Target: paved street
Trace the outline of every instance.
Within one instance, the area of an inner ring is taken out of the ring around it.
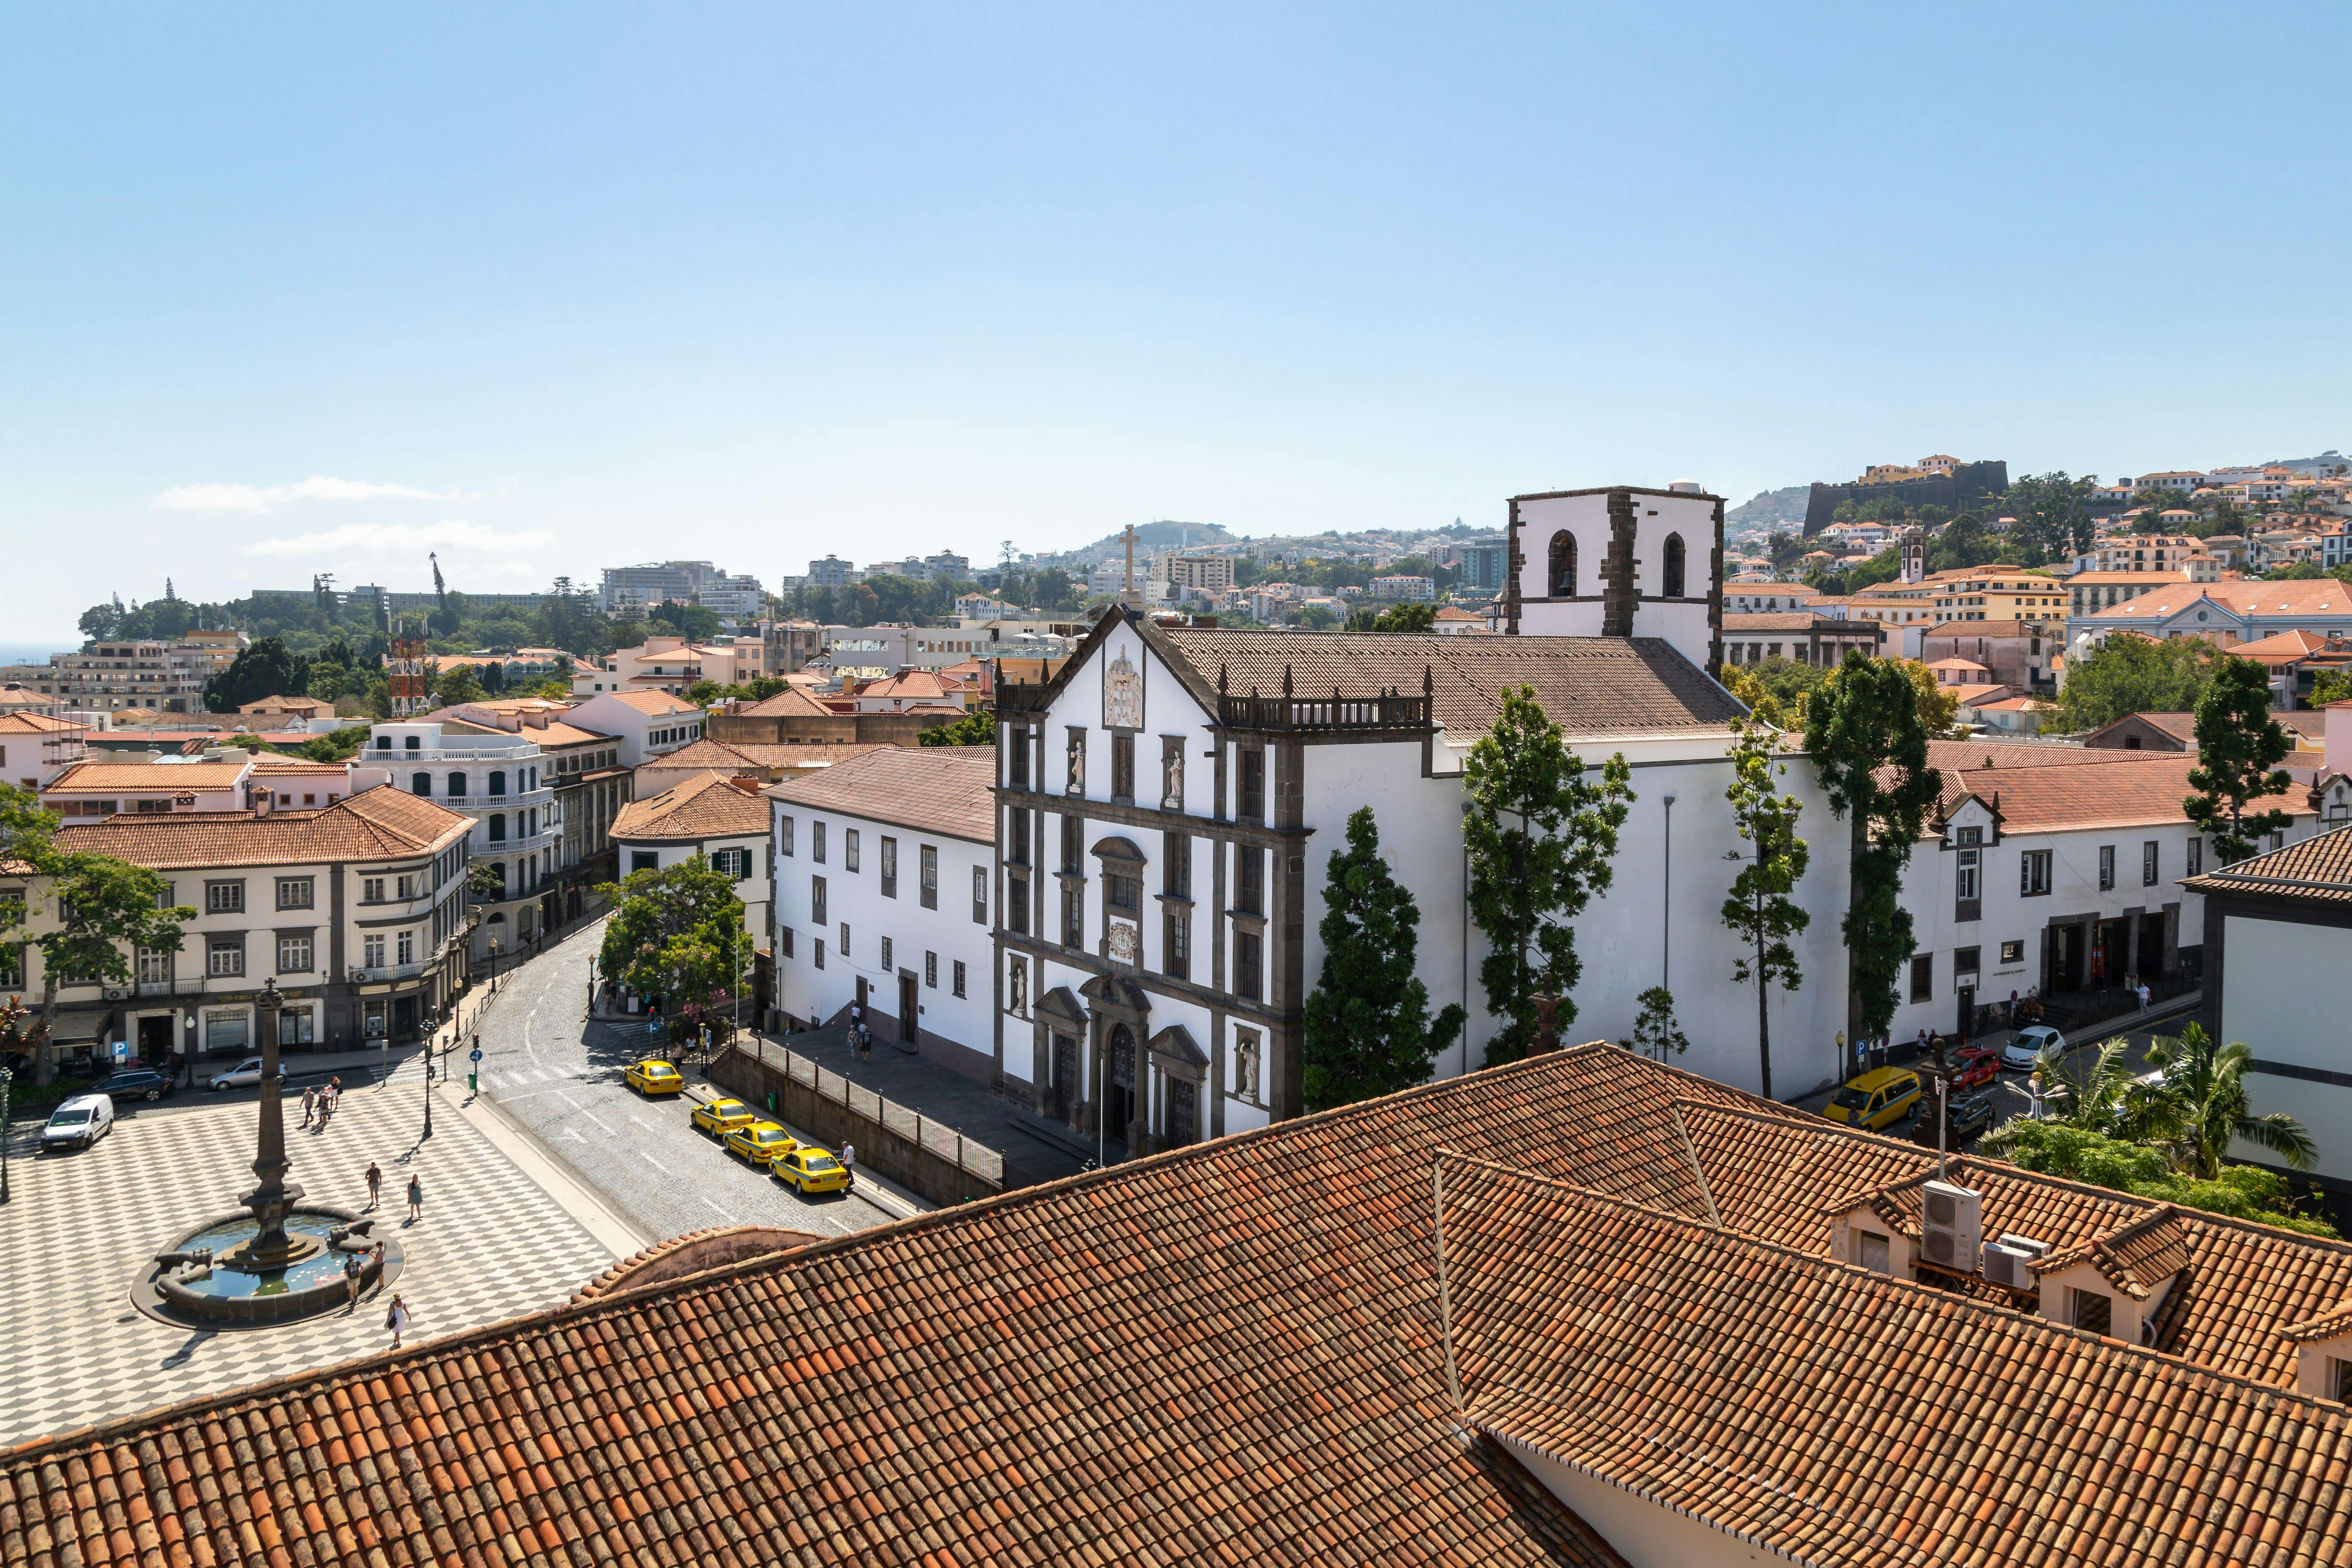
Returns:
[[[482,1096],[637,1231],[654,1240],[720,1224],[762,1224],[842,1235],[887,1223],[922,1205],[915,1200],[876,1194],[874,1177],[859,1173],[860,1194],[808,1198],[734,1160],[690,1127],[683,1101],[645,1101],[623,1082],[623,1073],[654,1037],[644,1019],[592,1020],[584,1017],[590,967],[604,929],[601,921],[585,925],[538,957],[504,975],[480,1026]],[[467,1062],[462,1050],[447,1058],[451,1074],[461,1085]]]
[[[12,1201],[0,1210],[0,1321],[8,1325],[6,1373],[0,1377],[0,1447],[389,1348],[382,1300],[295,1326],[231,1332],[196,1331],[156,1322],[133,1311],[126,1293],[141,1265],[206,1217],[231,1209],[252,1184],[256,1094],[247,1091],[128,1107],[115,1131],[87,1152],[39,1154],[39,1121],[18,1122],[8,1143]],[[557,1303],[609,1266],[615,1257],[445,1098],[436,1106],[434,1138],[404,1164],[421,1131],[421,1069],[410,1063],[380,1087],[357,1088],[348,1072],[343,1107],[325,1131],[301,1130],[299,1101],[289,1107],[288,1149],[307,1200],[358,1209],[367,1202],[362,1173],[372,1158],[384,1172],[383,1217],[398,1226],[406,1211],[400,1194],[412,1169],[422,1174],[426,1196],[423,1222],[399,1229],[408,1261],[395,1287],[414,1313],[414,1337],[428,1339]]]

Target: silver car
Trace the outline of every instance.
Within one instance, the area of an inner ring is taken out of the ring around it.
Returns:
[[[74,1096],[58,1106],[43,1129],[41,1137],[44,1149],[88,1148],[111,1130],[114,1121],[114,1109],[110,1096],[91,1093]]]
[[[2068,1048],[2063,1034],[2049,1026],[2035,1024],[2019,1029],[2011,1040],[2002,1047],[2002,1066],[2011,1070],[2032,1071],[2045,1055],[2063,1055]]]
[[[215,1075],[209,1080],[208,1087],[215,1091],[257,1085],[261,1079],[263,1063],[261,1058],[257,1057],[241,1062],[236,1066]]]

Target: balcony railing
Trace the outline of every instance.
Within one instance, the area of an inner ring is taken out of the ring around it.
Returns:
[[[1223,695],[1219,698],[1219,724],[1225,728],[1258,731],[1407,731],[1431,727],[1432,700],[1426,696],[1387,692],[1363,697],[1348,697],[1337,692],[1328,697],[1283,696],[1271,697]]]

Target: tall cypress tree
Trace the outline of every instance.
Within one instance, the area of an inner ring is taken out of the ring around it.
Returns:
[[[1780,792],[1775,780],[1787,770],[1779,758],[1779,734],[1764,722],[1750,720],[1733,723],[1739,739],[1730,753],[1735,777],[1727,792],[1738,832],[1752,847],[1739,871],[1720,912],[1725,924],[1743,937],[1749,949],[1735,961],[1734,982],[1753,982],[1757,987],[1759,1066],[1762,1097],[1772,1098],[1768,1003],[1769,984],[1776,980],[1791,992],[1801,984],[1801,973],[1790,937],[1806,929],[1811,917],[1789,897],[1809,864],[1809,847],[1794,832],[1802,803]]]
[[[1465,769],[1470,807],[1463,821],[1471,869],[1471,913],[1491,947],[1479,970],[1490,1013],[1509,1021],[1486,1049],[1488,1066],[1520,1059],[1534,1040],[1538,1026],[1536,997],[1546,991],[1560,998],[1554,1028],[1572,1023],[1577,1012],[1569,997],[1581,973],[1570,921],[1612,883],[1611,861],[1633,794],[1624,756],[1616,753],[1597,776],[1565,745],[1561,731],[1526,687],[1503,692],[1503,710],[1489,733],[1474,745]]]
[[[1307,1110],[1318,1110],[1400,1090],[1425,1081],[1439,1054],[1454,1042],[1466,1018],[1462,1006],[1449,1004],[1432,1022],[1426,985],[1414,974],[1419,912],[1412,893],[1397,881],[1381,853],[1373,811],[1363,806],[1348,818],[1346,847],[1330,855],[1320,933],[1326,952],[1318,986],[1305,1003],[1304,1094]]]
[[[2200,832],[2213,837],[2218,862],[2225,866],[2254,855],[2260,835],[2285,830],[2292,819],[2288,813],[2273,808],[2247,815],[2248,803],[2287,791],[2290,776],[2274,767],[2291,750],[2284,730],[2271,715],[2269,678],[2263,667],[2252,659],[2225,655],[2196,705],[2194,728],[2199,748],[2198,765],[2188,773],[2188,782],[2198,793],[2184,799],[2183,809]]]
[[[1940,774],[1927,763],[1928,727],[1920,711],[1920,694],[1900,662],[1852,652],[1808,705],[1804,742],[1835,815],[1849,823],[1852,894],[1842,928],[1849,955],[1848,1049],[1886,1032],[1897,1004],[1896,977],[1914,947],[1914,923],[1900,901],[1901,877],[1940,792]]]

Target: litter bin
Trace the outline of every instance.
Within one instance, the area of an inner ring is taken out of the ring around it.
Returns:
[[[775,1091],[769,1091],[766,1097],[768,1109],[772,1114],[779,1111],[779,1094]]]

